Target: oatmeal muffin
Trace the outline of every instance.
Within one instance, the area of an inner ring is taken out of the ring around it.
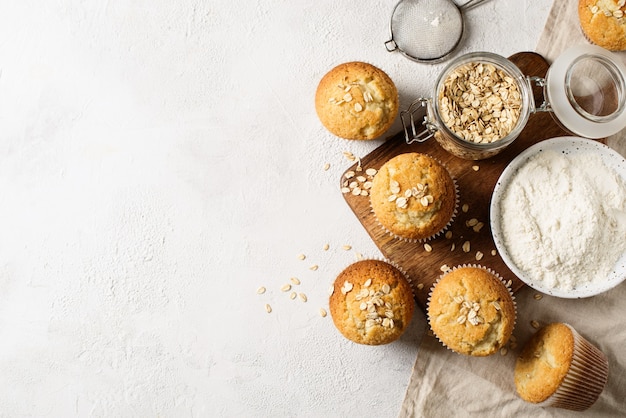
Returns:
[[[464,265],[455,268],[441,276],[439,280],[435,283],[429,296],[427,311],[429,324],[436,337],[447,347],[457,353],[474,356],[487,356],[496,352],[508,342],[515,324],[516,310],[512,295],[499,276],[490,270],[478,265],[468,266]]]
[[[359,344],[374,345],[386,344],[397,340],[403,333],[407,327],[412,317],[414,309],[414,300],[410,285],[404,274],[397,268],[387,262],[378,260],[363,260],[352,264],[342,271],[335,280],[332,293],[329,300],[329,307],[334,324],[344,337]]]
[[[344,139],[367,140],[378,138],[390,128],[397,116],[399,105],[398,93],[395,85],[388,75],[380,69],[370,64],[362,62],[347,62],[339,65],[330,70],[321,80],[316,90],[315,105],[317,114],[324,127],[335,135]]]
[[[435,159],[427,155],[418,153],[406,153],[394,157],[388,161],[380,168],[372,181],[372,186],[370,190],[370,204],[378,222],[390,233],[398,238],[408,240],[424,240],[434,237],[448,227],[456,213],[457,199],[456,187],[454,181],[445,167]]]
[[[577,333],[570,325],[562,323],[552,323],[538,330],[525,345],[516,362],[514,375],[517,392],[522,399],[532,403],[580,411],[587,409],[598,399],[608,379],[608,360],[602,352]]]
[[[584,35],[590,42],[609,50],[616,51],[621,51],[626,50],[626,16],[624,15],[626,7],[624,0],[580,0],[578,4],[578,10],[580,25]]]

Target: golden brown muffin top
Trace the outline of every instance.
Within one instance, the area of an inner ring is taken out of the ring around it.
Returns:
[[[346,139],[367,140],[374,139],[380,136],[391,127],[397,115],[399,107],[399,98],[395,84],[384,71],[370,64],[362,62],[347,62],[339,65],[330,70],[321,80],[316,91],[315,101],[316,111],[321,122],[332,134]]]
[[[582,30],[589,40],[597,45],[612,51],[619,51],[626,50],[626,15],[625,17],[626,3],[624,0],[580,0],[578,6],[579,19]]]
[[[414,309],[414,300],[410,285],[402,272],[392,265],[386,262],[377,260],[363,260],[352,264],[342,271],[335,280],[332,293],[329,300],[330,312],[336,327],[345,337],[357,343],[371,345],[377,345],[389,343],[399,338],[407,327],[412,317]]]
[[[393,157],[382,166],[374,177],[370,191],[370,203],[378,221],[388,230],[398,236],[409,239],[426,239],[442,231],[453,218],[456,205],[456,191],[453,179],[444,166],[435,159],[425,154],[417,153],[405,153]]]
[[[560,386],[569,370],[574,351],[574,336],[570,328],[562,323],[553,323],[545,326],[535,333],[525,345],[516,362],[515,371],[515,383],[517,391],[521,398],[532,403],[542,402],[552,395]]]
[[[480,266],[463,266],[454,269],[440,278],[433,288],[429,298],[427,311],[431,328],[439,340],[447,347],[458,353],[476,356],[486,356],[494,353],[506,344],[514,328],[516,314],[513,299],[508,289],[495,274]]]

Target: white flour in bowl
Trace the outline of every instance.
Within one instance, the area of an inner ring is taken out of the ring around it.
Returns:
[[[509,256],[517,266],[536,282],[540,282],[546,288],[571,290],[587,284],[605,280],[626,248],[626,184],[617,174],[603,163],[600,157],[592,154],[566,154],[549,150],[545,150],[532,158],[521,167],[505,192],[501,204],[502,230]]]

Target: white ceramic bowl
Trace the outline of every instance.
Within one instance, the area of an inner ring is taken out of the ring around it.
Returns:
[[[606,280],[597,280],[591,283],[583,285],[571,290],[567,289],[547,287],[543,282],[532,277],[527,273],[521,270],[510,257],[503,234],[501,207],[500,203],[508,187],[523,165],[532,157],[545,150],[551,150],[571,154],[596,154],[602,159],[603,163],[613,170],[626,182],[626,160],[616,151],[597,141],[574,137],[560,137],[546,140],[532,146],[521,153],[506,167],[496,184],[492,197],[490,208],[490,221],[493,238],[497,249],[504,262],[518,278],[532,288],[549,295],[565,298],[581,298],[593,296],[606,291],[616,286],[626,279],[626,252],[623,253],[610,273]]]

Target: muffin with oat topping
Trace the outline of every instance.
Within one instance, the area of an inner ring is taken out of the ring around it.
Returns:
[[[626,15],[625,17],[626,4],[626,0],[580,0],[578,4],[578,11],[581,29],[586,38],[592,43],[612,51],[621,51],[626,50]]]
[[[363,140],[371,140],[379,137],[389,129],[397,116],[399,105],[399,99],[397,89],[390,77],[382,70],[368,63],[360,62],[348,62],[339,65],[330,70],[321,80],[316,90],[315,101],[316,112],[323,125],[333,134],[344,139]]]
[[[513,331],[516,315],[516,310],[512,294],[498,275],[489,269],[476,265],[465,265],[454,268],[445,274],[434,284],[429,296],[427,310],[429,324],[436,337],[447,347],[457,353],[474,356],[487,356],[496,352],[507,343]]]
[[[454,181],[445,167],[437,160],[425,154],[417,153],[404,153],[396,156],[387,161],[378,171],[372,181],[370,192],[370,203],[376,219],[389,233],[398,238],[411,241],[424,240],[434,237],[446,229],[450,224],[455,215],[458,199]]]
[[[329,301],[330,314],[336,327],[344,337],[356,343],[368,345],[380,345],[390,343],[396,340],[403,334],[411,320],[414,309],[414,300],[410,285],[404,273],[386,261],[376,260],[362,260],[352,264],[343,270],[336,278]]]
[[[595,403],[603,390],[608,378],[608,360],[600,350],[585,339],[570,325],[563,323],[551,323],[538,330],[524,346],[522,351],[516,362],[514,374],[517,393],[523,400],[543,406],[550,406],[579,411],[585,410]]]

